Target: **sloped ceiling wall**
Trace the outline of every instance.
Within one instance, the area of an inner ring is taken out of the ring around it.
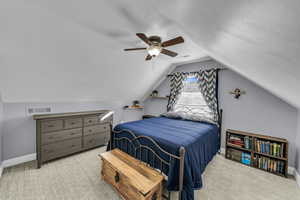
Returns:
[[[295,0],[282,1],[278,0],[193,0],[181,1],[177,0],[172,9],[168,8],[168,16],[172,18],[176,18],[177,22],[189,33],[196,43],[206,50],[209,55],[222,62],[241,74],[245,76],[294,105],[300,107],[300,97],[299,93],[300,85],[300,25],[299,21],[300,5],[300,1]]]
[[[4,101],[14,102],[23,101],[65,101],[76,100],[80,101],[95,100],[113,101],[118,100],[127,101],[140,98],[158,81],[173,63],[196,59],[208,55],[222,62],[241,74],[247,77],[294,105],[300,107],[299,82],[300,46],[300,23],[296,23],[300,8],[300,2],[296,0],[283,1],[279,0],[260,1],[236,0],[167,0],[163,1],[155,0],[141,0],[137,1],[129,0],[72,0],[1,0],[0,5],[0,88],[2,92]],[[165,40],[182,34],[186,40],[185,44],[169,48],[180,53],[177,59],[168,58],[163,55],[151,62],[144,62],[145,52],[130,53],[121,51],[125,47],[144,46],[135,36],[135,32],[144,32],[149,35],[158,34]]]

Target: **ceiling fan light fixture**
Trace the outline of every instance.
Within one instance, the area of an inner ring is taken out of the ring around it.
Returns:
[[[154,57],[159,55],[162,49],[163,48],[159,45],[150,45],[147,49],[149,55]]]
[[[148,47],[138,48],[134,48],[124,49],[124,51],[146,50],[147,50],[148,54],[145,59],[146,61],[150,60],[154,57],[158,56],[159,54],[163,54],[171,57],[175,57],[179,54],[175,52],[164,48],[167,47],[179,44],[184,42],[183,36],[182,38],[181,36],[162,42],[161,37],[157,36],[152,36],[148,37],[143,33],[136,33],[136,36],[139,38],[148,45],[150,45]]]

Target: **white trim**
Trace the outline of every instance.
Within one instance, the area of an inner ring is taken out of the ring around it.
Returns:
[[[295,173],[296,171],[294,167],[289,166],[288,169],[288,174],[294,176],[295,176]]]
[[[13,166],[23,163],[31,161],[36,160],[36,153],[32,153],[34,154],[30,154],[14,158],[8,159],[9,160],[4,160],[2,163],[2,167],[4,168]]]
[[[300,175],[297,171],[296,169],[294,172],[294,173],[296,181],[299,187],[300,187]]]
[[[0,178],[1,178],[3,171],[3,167],[1,163],[0,165]]]
[[[222,155],[226,156],[225,155],[225,148],[221,147],[220,151]]]

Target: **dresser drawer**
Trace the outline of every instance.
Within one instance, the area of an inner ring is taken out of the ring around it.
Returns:
[[[84,127],[84,135],[90,135],[98,133],[103,132],[109,131],[110,127],[110,125],[108,124],[99,124],[101,125],[97,125],[86,127]]]
[[[100,121],[99,117],[95,115],[96,116],[89,116],[84,118],[84,125],[86,126],[95,125],[99,123],[100,123]]]
[[[70,154],[81,150],[82,144],[81,138],[76,138],[68,140],[67,140],[55,143],[42,146],[42,153],[41,158],[42,156],[42,161],[47,161],[53,159]]]
[[[83,121],[82,123],[82,118],[68,118],[70,119],[65,119],[64,121],[65,125],[64,128],[67,129],[77,128],[82,127]]]
[[[108,142],[109,134],[107,133],[97,133],[99,134],[85,136],[83,140],[83,144],[84,148],[90,148],[106,144]]]
[[[48,132],[55,131],[63,129],[63,120],[50,120],[48,121],[43,121],[41,124],[41,128],[42,132]]]
[[[82,135],[82,128],[77,128],[79,129],[74,129],[61,131],[46,133],[42,135],[42,145],[55,142],[59,141],[73,138],[77,137],[81,137]]]

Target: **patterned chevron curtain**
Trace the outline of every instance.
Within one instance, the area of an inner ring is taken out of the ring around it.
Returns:
[[[188,76],[193,76],[197,77],[199,86],[199,88],[203,96],[206,103],[212,112],[213,114],[213,121],[218,122],[219,118],[218,111],[217,87],[217,78],[218,70],[216,69],[211,69],[207,70],[201,70],[198,72],[185,73],[179,72],[174,73],[171,75],[170,84],[170,89],[171,87],[169,101],[167,107],[167,111],[172,111],[177,102],[180,95],[182,91],[184,86],[184,82]]]
[[[209,108],[213,111],[214,117],[214,121],[216,121],[216,123],[219,119],[218,111],[217,86],[217,78],[218,70],[216,69],[210,69],[208,70],[202,70],[198,72],[197,73],[196,75],[199,81],[199,86]]]
[[[186,79],[187,75],[187,74],[179,72],[176,72],[172,74],[170,81],[170,95],[167,107],[167,111],[168,111],[172,110],[173,106],[174,106],[178,99],[178,97],[181,92],[183,88],[183,81]]]

